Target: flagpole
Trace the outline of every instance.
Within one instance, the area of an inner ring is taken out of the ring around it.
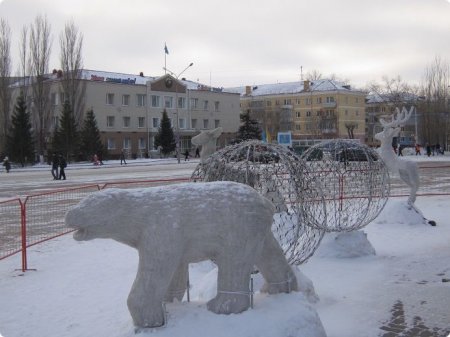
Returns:
[[[165,62],[164,60],[165,64],[164,67],[165,71],[165,75],[167,73],[166,60],[167,54],[166,50],[167,52],[167,47],[165,42],[164,54],[165,58]]]

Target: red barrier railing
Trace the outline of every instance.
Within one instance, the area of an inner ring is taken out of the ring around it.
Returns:
[[[22,247],[23,216],[22,207],[20,199],[13,199],[0,202],[0,223],[1,221],[0,230],[0,260],[15,254],[21,251]]]

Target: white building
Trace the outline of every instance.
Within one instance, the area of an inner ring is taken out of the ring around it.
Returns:
[[[191,138],[203,130],[213,129],[219,126],[223,128],[223,133],[218,142],[218,147],[222,147],[228,144],[234,138],[240,124],[240,109],[239,94],[228,92],[221,88],[214,88],[198,83],[183,79],[179,80],[168,74],[158,77],[148,77],[141,75],[124,74],[90,70],[81,70],[79,78],[82,89],[78,108],[83,114],[88,110],[93,109],[101,134],[102,140],[107,146],[111,157],[118,156],[122,149],[130,156],[144,156],[154,149],[154,138],[157,133],[163,110],[167,111],[176,135],[180,137],[181,142],[181,152],[191,148]],[[61,73],[55,72],[48,75],[45,81],[49,97],[47,107],[48,113],[47,124],[45,129],[49,138],[62,111],[62,105],[66,96],[63,90]],[[29,111],[33,114],[33,103],[32,90],[27,90],[27,104]],[[13,105],[20,92],[20,81],[13,88]]]

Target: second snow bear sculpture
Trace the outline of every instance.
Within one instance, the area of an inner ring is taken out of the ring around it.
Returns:
[[[191,183],[139,189],[109,189],[90,195],[68,211],[65,220],[68,227],[76,229],[73,237],[77,240],[88,240],[98,238],[110,238],[136,248],[139,254],[139,264],[137,274],[128,298],[128,308],[137,327],[156,327],[164,324],[163,300],[182,299],[186,286],[188,263],[211,259],[218,265],[217,295],[206,304],[210,311],[220,314],[239,313],[249,308],[249,279],[254,266],[258,267],[266,282],[264,289],[270,293],[286,292],[297,289],[297,281],[278,243],[271,232],[274,209],[273,204],[249,186],[233,182],[211,182],[207,183]]]

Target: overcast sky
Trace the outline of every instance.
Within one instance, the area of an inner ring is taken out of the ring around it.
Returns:
[[[380,82],[383,75],[394,77],[399,75],[408,82],[419,83],[427,66],[438,56],[450,63],[450,0],[219,0],[0,0],[0,17],[7,20],[12,30],[12,43],[13,73],[17,72],[19,35],[23,26],[32,23],[38,14],[46,15],[51,25],[53,39],[52,56],[49,69],[59,68],[59,36],[66,22],[72,18],[84,35],[84,68],[88,69],[137,74],[141,71],[150,76],[162,76],[165,59],[164,44],[168,46],[167,68],[178,74],[190,63],[195,64],[181,76],[207,84],[224,87],[295,81],[300,80],[301,66],[304,74],[316,70],[325,75],[334,74],[350,80],[351,84],[361,87],[372,81]]]

